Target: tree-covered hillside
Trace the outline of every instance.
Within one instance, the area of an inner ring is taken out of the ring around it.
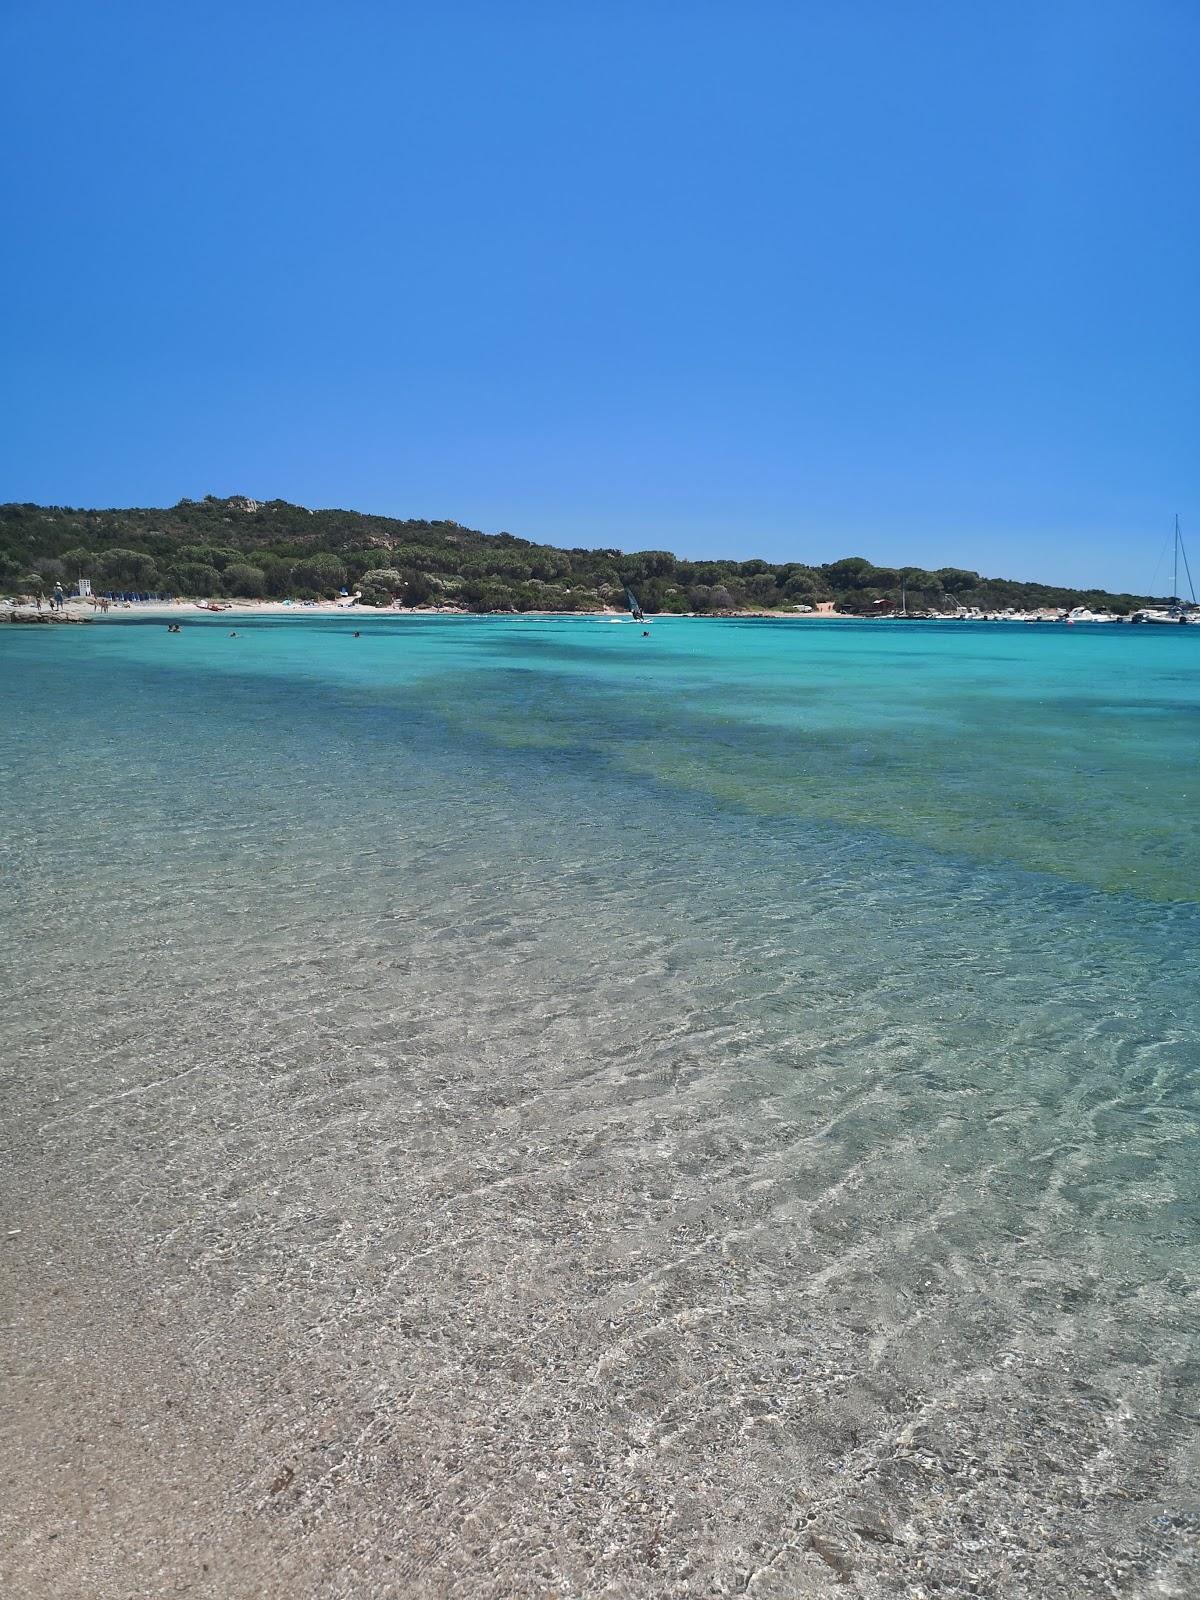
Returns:
[[[833,600],[841,610],[868,612],[878,600],[897,601],[903,584],[909,608],[951,611],[961,605],[985,608],[1089,605],[1127,613],[1150,598],[987,578],[966,569],[883,568],[855,556],[824,564],[682,560],[668,552],[570,549],[533,543],[504,532],[490,536],[449,521],[401,520],[341,510],[310,510],[284,502],[210,497],[161,509],[89,510],[10,503],[0,506],[0,593],[27,593],[88,576],[96,590],[207,597],[320,598],[347,586],[361,590],[366,604],[443,604],[473,611],[540,610],[591,611],[622,602],[622,584],[630,582],[645,610],[656,612],[721,612],[747,609],[788,610]]]

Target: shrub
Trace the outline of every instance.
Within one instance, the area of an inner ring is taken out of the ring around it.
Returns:
[[[393,568],[377,568],[366,571],[359,580],[364,592],[369,589],[386,592],[390,596],[400,591],[404,586],[404,579],[399,571]]]

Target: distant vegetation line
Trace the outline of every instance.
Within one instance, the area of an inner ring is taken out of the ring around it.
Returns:
[[[567,548],[535,543],[507,533],[488,535],[450,521],[404,520],[340,510],[310,510],[284,502],[210,496],[164,508],[90,510],[12,503],[0,505],[0,593],[27,593],[88,576],[96,590],[136,591],[184,597],[324,598],[347,586],[360,590],[366,604],[452,605],[474,612],[545,610],[587,612],[622,603],[622,584],[630,582],[646,612],[713,613],[742,610],[796,610],[832,601],[840,611],[870,612],[878,601],[897,602],[903,585],[909,609],[1089,607],[1126,613],[1150,602],[1152,597],[987,578],[965,568],[878,567],[858,556],[827,563],[685,560],[665,551]]]

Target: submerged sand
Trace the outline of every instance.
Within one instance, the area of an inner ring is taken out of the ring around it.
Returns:
[[[866,861],[862,838],[779,834],[634,784],[615,786],[569,752],[548,772],[508,751],[404,742],[412,720],[318,690],[215,678],[207,698],[163,672],[165,651],[84,673],[68,704],[60,653],[23,702],[0,938],[12,1022],[0,1049],[4,1119],[0,1593],[22,1600],[203,1595],[218,1600],[750,1597],[1189,1596],[1197,1586],[1194,1336],[1186,1151],[1188,1085],[1176,979],[1185,908],[1164,913],[1164,942],[1124,947],[1086,892],[1003,884],[941,862]],[[1134,963],[1120,1011],[1105,1000],[1121,962]],[[45,728],[72,728],[68,754]]]

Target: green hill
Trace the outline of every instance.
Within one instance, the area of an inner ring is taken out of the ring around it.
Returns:
[[[318,598],[353,585],[369,604],[389,604],[394,594],[409,604],[441,603],[473,611],[593,611],[622,601],[622,584],[629,581],[646,611],[691,612],[794,609],[832,600],[843,611],[870,611],[877,600],[898,601],[903,582],[910,609],[951,610],[958,604],[985,608],[1088,605],[1125,613],[1151,598],[988,578],[966,569],[879,568],[859,556],[823,564],[683,560],[665,551],[563,548],[528,541],[507,533],[488,535],[450,521],[402,520],[342,510],[310,510],[284,502],[210,497],[165,508],[91,510],[12,503],[0,505],[0,592],[18,593],[87,575],[97,591],[128,590],[168,595]]]

